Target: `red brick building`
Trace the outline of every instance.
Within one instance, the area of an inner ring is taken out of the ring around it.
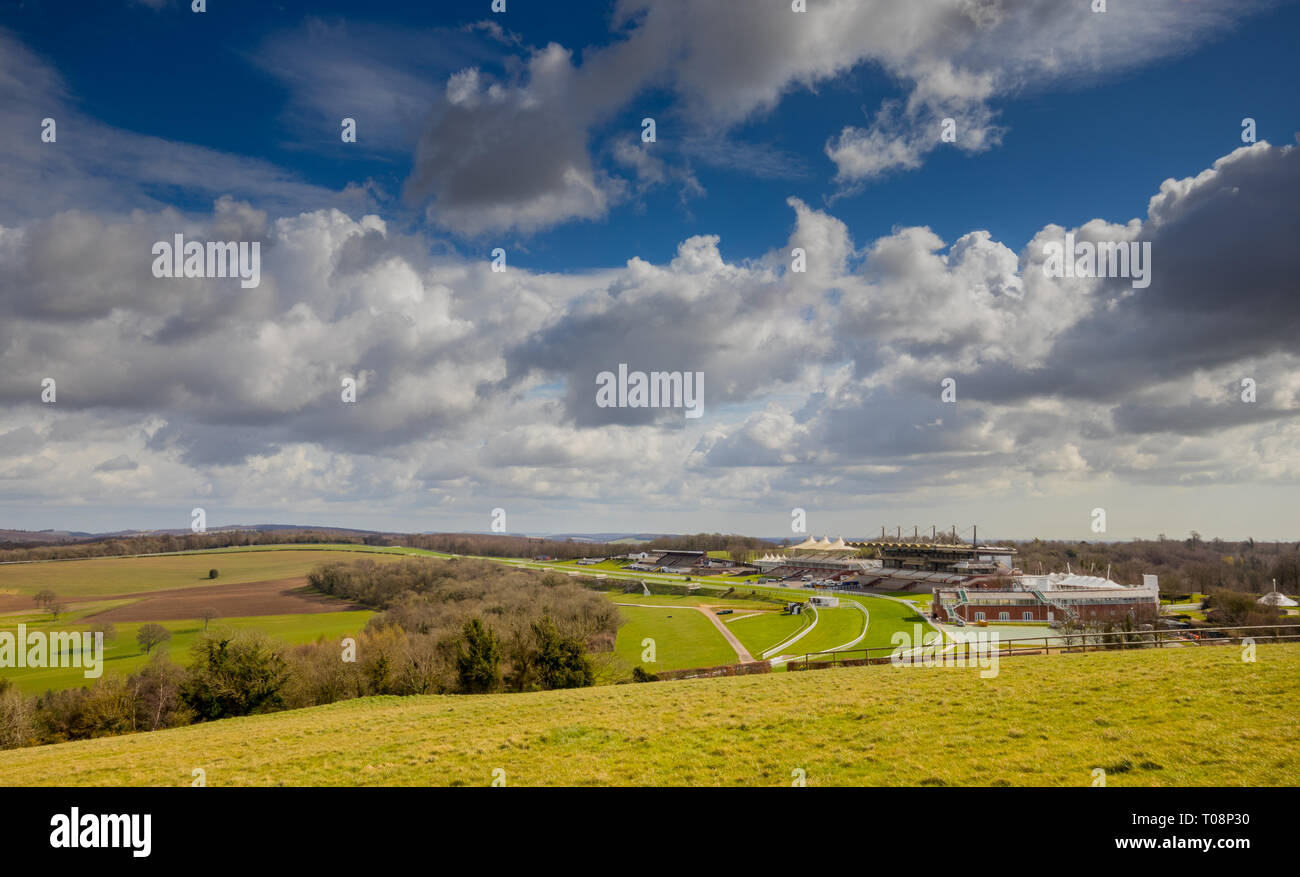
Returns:
[[[1122,623],[1130,617],[1136,623],[1155,621],[1159,614],[1159,596],[1157,576],[1146,575],[1141,586],[1125,586],[1100,577],[1058,573],[1040,576],[1023,575],[1013,578],[1010,588],[989,588],[945,587],[935,589],[931,612],[937,620],[956,623],[957,619],[967,623],[986,621],[991,623],[1072,621],[1083,624]]]

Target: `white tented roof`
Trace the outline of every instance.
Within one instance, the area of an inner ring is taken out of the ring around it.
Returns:
[[[1041,590],[1074,589],[1108,590],[1125,589],[1125,586],[1104,577],[1082,575],[1070,573],[1053,573],[1045,575],[1025,575],[1020,578],[1024,586]]]
[[[1298,605],[1296,600],[1294,600],[1277,591],[1273,591],[1261,597],[1257,602],[1262,604],[1280,607],[1294,607]]]

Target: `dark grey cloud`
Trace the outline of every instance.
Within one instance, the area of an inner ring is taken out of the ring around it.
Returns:
[[[1046,362],[1041,367],[1019,368],[1014,363],[999,363],[963,376],[963,384],[975,397],[1005,404],[1045,395],[1113,403],[1132,398],[1149,386],[1242,362],[1240,378],[1251,377],[1263,386],[1278,375],[1254,374],[1251,363],[1278,354],[1300,355],[1300,296],[1296,295],[1300,266],[1300,210],[1300,149],[1293,146],[1274,147],[1261,143],[1226,156],[1194,179],[1165,182],[1135,238],[1152,243],[1152,281],[1147,289],[1133,289],[1127,280],[1103,281],[1095,294],[1100,304],[1056,339]],[[1211,407],[1193,406],[1183,416],[1190,419],[1198,409],[1209,424],[1216,419]],[[1036,271],[1041,259],[1031,242],[1029,257],[1037,261],[1025,271]],[[1124,422],[1137,423],[1141,419],[1129,414]],[[1261,393],[1260,406],[1269,404]]]

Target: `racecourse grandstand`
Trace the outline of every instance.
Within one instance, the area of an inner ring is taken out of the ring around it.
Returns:
[[[1014,568],[1015,548],[964,544],[909,543],[885,541],[853,543],[854,549],[870,551],[877,556],[880,565],[873,574],[860,578],[861,588],[896,591],[934,592],[937,588],[959,586],[971,588],[994,587],[1019,571]]]
[[[626,555],[632,562],[627,566],[627,570],[678,574],[729,575],[748,575],[756,571],[753,567],[727,559],[710,557],[706,551],[675,551],[642,552]]]
[[[783,581],[798,580],[825,580],[844,586],[854,586],[861,576],[880,566],[879,561],[861,557],[857,549],[838,538],[833,542],[824,536],[820,540],[810,537],[803,542],[788,549],[782,554],[770,553],[755,561],[755,565],[766,576]]]

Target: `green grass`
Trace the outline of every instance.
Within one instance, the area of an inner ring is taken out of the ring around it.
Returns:
[[[781,652],[791,654],[800,654],[833,649],[845,645],[862,633],[866,617],[861,611],[854,607],[842,605],[836,608],[817,608],[818,621],[816,626],[808,635]],[[862,647],[861,643],[854,647]]]
[[[926,622],[924,618],[909,607],[890,600],[866,598],[855,598],[869,611],[871,620],[866,639],[855,648],[873,648],[894,646],[891,638],[893,633],[900,630],[912,635],[916,624],[920,624],[924,635],[938,635]]]
[[[763,651],[776,645],[795,633],[807,622],[808,617],[799,615],[783,615],[778,612],[766,612],[762,614],[739,619],[727,624],[728,629],[741,641],[754,657],[759,657]]]
[[[33,594],[48,587],[64,600],[199,586],[252,582],[305,576],[315,566],[338,558],[335,549],[304,550],[299,548],[274,550],[268,545],[261,550],[217,550],[199,553],[152,556],[99,558],[82,560],[0,565],[0,593]],[[207,579],[208,571],[213,568],[220,570],[218,579]],[[382,551],[379,557],[395,555]]]
[[[838,593],[841,606],[834,610],[835,624],[822,630],[825,620],[808,636],[796,643],[790,651],[802,654],[807,652],[834,648],[854,638],[861,630],[861,613],[846,604],[857,602],[870,612],[870,623],[865,639],[852,648],[856,649],[893,646],[892,637],[896,631],[904,631],[912,636],[914,624],[921,624],[927,635],[935,632],[912,606],[875,596]],[[811,592],[777,588],[760,588],[755,589],[762,593],[775,594],[789,600],[806,601]],[[841,610],[848,609],[856,620],[851,623]],[[815,648],[807,647],[811,643],[816,644]],[[825,619],[825,610],[819,610]],[[847,635],[835,638],[846,631]]]
[[[933,629],[909,606],[878,597],[841,595],[841,607],[819,611],[820,621],[817,628],[786,651],[795,654],[834,649],[854,639],[862,630],[863,614],[846,603],[857,602],[869,610],[871,622],[866,638],[853,648],[892,647],[892,635],[900,630],[912,635],[914,624],[922,624],[924,632],[933,634]],[[714,597],[625,594],[612,590],[606,595],[617,602],[642,603],[670,606],[715,605],[735,609],[738,614],[750,609],[773,610],[774,603],[751,599],[723,599]],[[788,625],[788,635],[796,631],[806,616],[772,616],[785,622],[742,618],[727,625],[755,657],[778,643],[784,636],[763,643],[765,628],[781,629]],[[775,594],[791,601],[806,601],[809,593],[786,589],[754,588],[759,595]],[[716,631],[709,630],[707,634],[714,637]],[[653,636],[653,630],[643,634]],[[698,664],[681,667],[710,665]]]
[[[1016,658],[1002,661],[998,677],[985,680],[974,670],[879,666],[521,694],[365,699],[305,710],[224,721],[159,732],[0,752],[0,785],[189,785],[194,768],[204,768],[208,785],[490,785],[493,769],[504,769],[508,785],[791,785],[793,770],[805,770],[808,785],[1044,785],[1089,787],[1094,767],[1107,770],[1107,786],[1291,785],[1300,774],[1300,755],[1294,745],[1294,707],[1300,673],[1300,645],[1260,644],[1256,663],[1244,663],[1236,647],[1211,647]]]
[[[59,616],[57,625],[69,625],[82,620],[88,616],[114,608],[135,603],[135,599],[119,599],[115,600],[100,600],[78,601],[69,605]],[[51,623],[51,617],[47,611],[35,609],[0,615],[0,629],[13,627],[21,622],[29,626]]]
[[[734,664],[738,659],[735,651],[707,617],[696,609],[684,606],[657,608],[619,606],[619,610],[626,622],[618,631],[615,652],[631,666],[641,666],[650,672]],[[643,649],[642,640],[647,637],[655,640],[656,662],[642,664],[641,657]]]
[[[638,592],[626,593],[619,591],[609,591],[605,594],[615,602],[675,606],[694,606],[707,605],[733,609],[737,611],[755,609],[772,610],[775,604],[762,600],[723,598],[716,596],[711,597],[664,595],[645,595]]]
[[[218,619],[211,622],[211,630],[223,627],[259,629],[292,644],[311,642],[322,636],[332,639],[359,632],[374,613],[367,610]],[[142,667],[150,658],[140,650],[135,636],[144,622],[115,624],[116,637],[104,644],[103,675],[126,675]],[[78,687],[94,683],[85,677],[83,668],[2,668],[0,675],[10,678],[25,692],[32,693]],[[204,628],[199,620],[160,621],[172,634],[172,639],[154,648],[167,650],[174,661],[187,663],[189,646]],[[87,625],[78,626],[61,623],[56,625],[44,624],[28,627],[45,632],[85,629]]]
[[[570,570],[594,575],[602,572],[621,571],[629,562],[625,560],[606,559],[596,564],[584,565],[579,565],[576,560],[572,561],[559,561],[537,562],[542,565],[560,570],[568,571]],[[495,558],[484,558],[491,560]]]

